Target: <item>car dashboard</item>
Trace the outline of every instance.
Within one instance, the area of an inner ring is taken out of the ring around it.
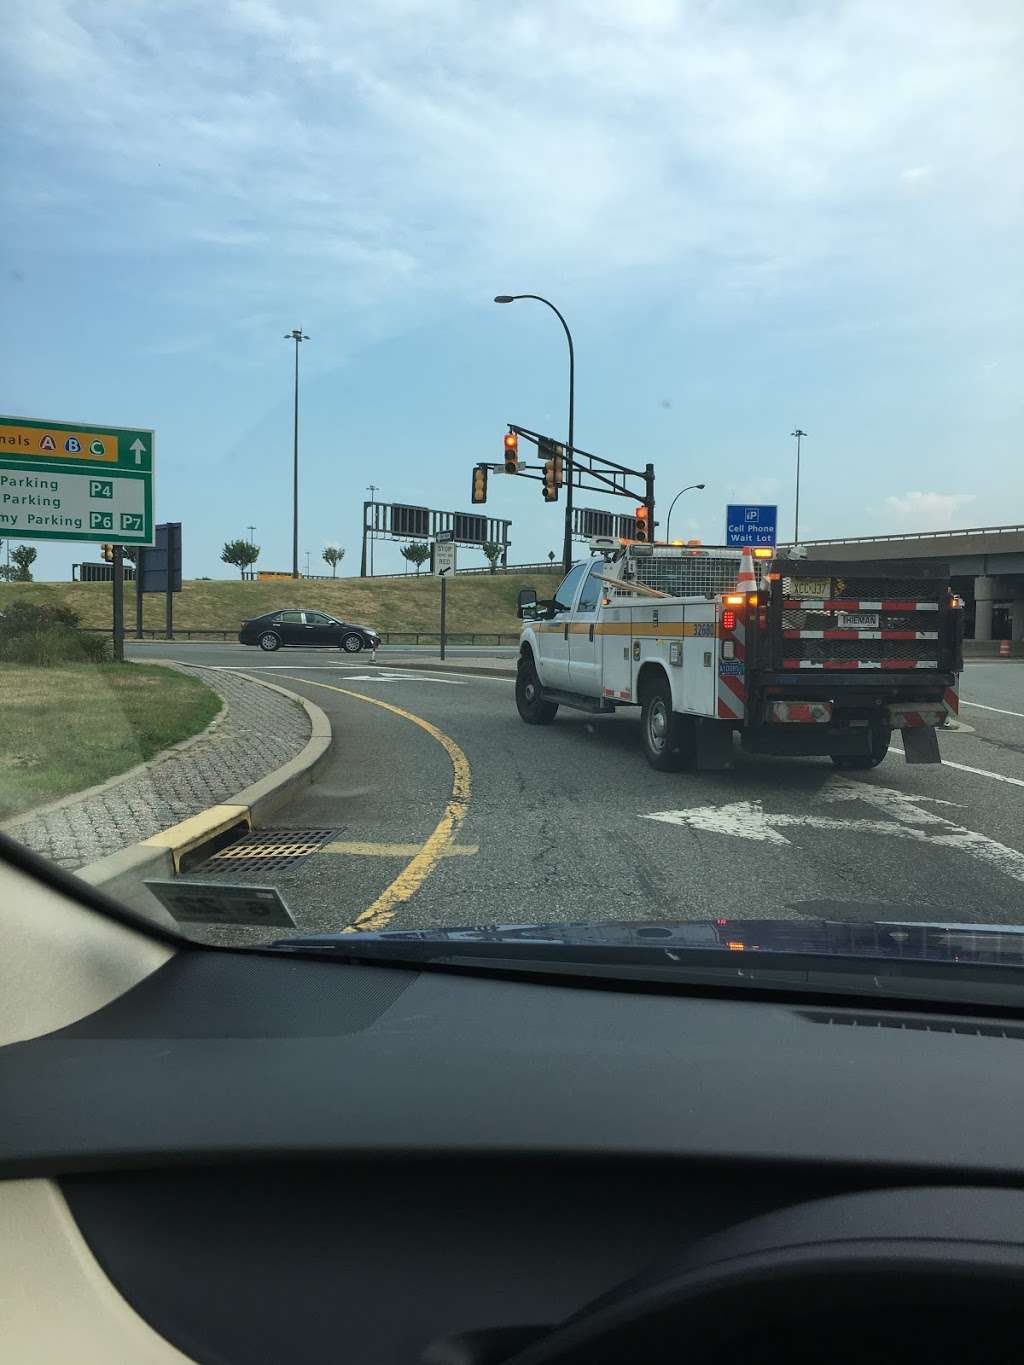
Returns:
[[[1024,1198],[1018,1121],[1024,1101],[1024,1027],[990,1019],[812,1005],[514,978],[497,973],[363,965],[265,953],[183,949],[127,993],[65,1028],[0,1049],[0,1088],[7,1117],[0,1136],[0,1242],[4,1191],[46,1187],[68,1213],[102,1276],[176,1359],[222,1362],[485,1362],[511,1358],[604,1359],[599,1349],[546,1357],[529,1344],[654,1267],[678,1267],[704,1240],[799,1207],[842,1199],[995,1191],[1004,1211]]]

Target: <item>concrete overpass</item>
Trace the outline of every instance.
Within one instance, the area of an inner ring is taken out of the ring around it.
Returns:
[[[966,600],[966,636],[979,640],[1005,639],[1024,640],[1024,524],[874,537],[854,537],[804,542],[810,558],[886,560],[901,558],[930,559],[948,563],[953,587]]]

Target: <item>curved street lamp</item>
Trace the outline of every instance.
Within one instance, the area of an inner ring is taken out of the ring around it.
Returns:
[[[541,302],[551,309],[558,318],[564,330],[568,345],[569,361],[568,437],[565,463],[566,467],[565,480],[566,496],[565,523],[563,545],[563,572],[569,572],[572,560],[572,490],[574,439],[574,351],[572,335],[564,317],[558,308],[549,300],[541,296],[530,294],[516,295],[499,295],[494,297],[494,303],[506,304],[519,300],[529,299]]]
[[[699,484],[690,485],[680,490],[675,496],[670,505],[666,521],[666,541],[671,542],[670,527],[672,511],[678,498],[684,493],[693,489],[704,490],[706,484],[698,483]]]

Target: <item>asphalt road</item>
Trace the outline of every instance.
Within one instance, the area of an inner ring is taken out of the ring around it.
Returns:
[[[133,646],[137,657],[168,657],[258,672],[312,699],[328,713],[336,732],[333,753],[320,779],[280,812],[275,827],[331,831],[321,850],[284,869],[247,871],[245,880],[278,886],[301,931],[420,927],[611,918],[869,918],[1024,924],[1024,663],[969,663],[962,680],[962,729],[941,735],[942,766],[908,766],[897,751],[872,773],[841,773],[826,759],[791,760],[738,755],[728,773],[655,774],[641,757],[637,711],[596,718],[562,709],[551,727],[527,727],[515,712],[511,679],[393,668],[324,651],[290,651],[269,657],[236,645],[170,645]],[[210,930],[197,936],[244,943],[265,936],[254,930]],[[445,821],[457,826],[450,846]]]

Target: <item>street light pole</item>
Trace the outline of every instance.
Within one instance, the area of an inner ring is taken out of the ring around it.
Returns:
[[[298,520],[298,413],[299,391],[299,344],[310,339],[300,327],[285,335],[285,340],[292,340],[295,344],[294,367],[294,406],[293,429],[293,570],[292,575],[293,579],[299,579]]]
[[[531,294],[513,296],[503,295],[495,296],[495,303],[510,303],[514,301],[528,299],[541,302],[553,311],[562,325],[568,343],[569,363],[568,438],[565,463],[566,506],[563,545],[563,572],[567,573],[571,567],[572,557],[572,499],[574,456],[574,347],[571,333],[564,317],[558,308],[546,298]]]
[[[797,443],[796,454],[796,476],[795,499],[794,530],[794,546],[799,543],[799,515],[800,483],[801,439],[808,434],[798,427],[790,435],[796,438]]]
[[[704,490],[705,484],[701,483],[688,486],[680,490],[675,496],[670,505],[666,521],[666,533],[665,537],[666,541],[671,541],[670,532],[671,516],[676,502],[680,496],[684,493],[695,489],[700,490]]]

